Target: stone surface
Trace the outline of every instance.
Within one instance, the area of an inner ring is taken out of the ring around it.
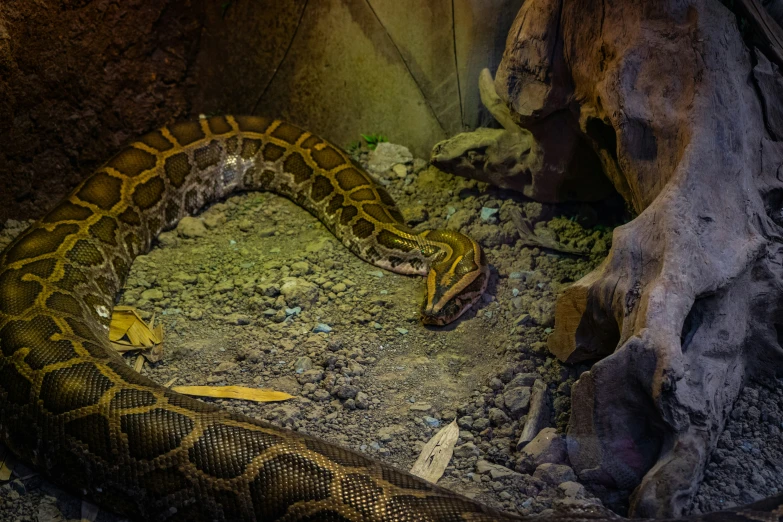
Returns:
[[[485,460],[479,460],[476,464],[476,471],[480,474],[488,475],[494,480],[517,475],[519,474],[509,469],[504,466],[492,463]]]
[[[152,288],[154,289],[149,289],[142,292],[141,295],[142,299],[146,299],[151,301],[155,301],[163,299],[164,295],[161,289],[157,288]]]
[[[317,286],[304,279],[296,278],[284,278],[282,285],[280,287],[280,292],[285,298],[287,304],[291,307],[299,306],[303,309],[307,309],[317,301],[319,295],[319,291]],[[319,331],[325,331],[322,329]]]
[[[577,478],[573,470],[567,465],[549,463],[545,463],[538,466],[534,472],[533,476],[542,480],[550,484],[559,484],[567,482],[575,482]]]
[[[507,390],[504,393],[504,403],[513,418],[518,419],[528,411],[531,398],[531,388],[527,387],[515,387]]]
[[[381,142],[369,153],[368,170],[375,175],[380,174],[392,169],[395,165],[413,162],[413,156],[408,148],[404,146],[386,142]]]
[[[112,7],[85,2],[67,3],[51,0],[36,2],[1,2],[0,7],[0,162],[3,174],[0,178],[0,223],[9,218],[39,217],[89,173],[109,159],[132,136],[137,136],[169,121],[187,116],[191,106],[186,77],[195,60],[203,19],[203,9],[170,0],[124,4]],[[118,49],[134,49],[140,52],[122,52]]]
[[[195,93],[195,104],[207,110],[218,108],[227,112],[244,113],[255,112],[285,117],[341,145],[359,139],[359,133],[378,132],[407,145],[422,157],[436,141],[480,122],[480,106],[476,80],[481,67],[499,62],[505,34],[522,0],[461,1],[435,0],[431,2],[376,0],[329,0],[312,4],[299,0],[280,4],[233,2],[223,12],[219,3],[206,8],[204,32],[194,76],[201,89]]]
[[[187,216],[180,220],[176,228],[178,234],[182,237],[188,239],[202,237],[206,234],[206,228],[201,220],[195,217]]]
[[[567,457],[566,448],[566,444],[562,437],[558,434],[554,428],[545,428],[530,442],[522,448],[517,465],[517,469],[530,473],[534,471],[538,466],[545,463],[558,464],[565,462]]]

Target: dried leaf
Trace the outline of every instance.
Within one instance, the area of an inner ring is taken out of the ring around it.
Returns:
[[[139,355],[136,360],[134,365],[134,369],[138,374],[142,371],[145,361],[145,359],[143,355]]]
[[[154,315],[149,325],[145,323],[138,313],[134,308],[123,306],[116,306],[113,312],[110,328],[110,340],[116,343],[134,346],[138,348],[151,347],[162,342],[163,334],[162,325],[154,326]]]
[[[137,317],[132,313],[126,313],[121,310],[115,309],[112,315],[110,326],[109,337],[111,341],[120,341],[125,337],[128,330],[137,320]]]
[[[452,457],[455,444],[459,437],[459,429],[455,420],[451,423],[442,429],[427,442],[420,455],[412,467],[410,472],[414,475],[433,483],[437,482],[443,474],[448,464]]]
[[[122,353],[139,350],[140,348],[136,346],[133,346],[129,344],[121,344],[113,341],[109,341],[114,349],[119,352]]]
[[[14,456],[4,445],[0,444],[0,482],[6,482],[10,480],[12,475],[13,469],[16,461]]]
[[[178,377],[174,377],[166,383],[164,385],[165,388],[170,388],[178,379]]]
[[[287,400],[293,398],[292,395],[282,392],[266,389],[252,388],[240,386],[179,386],[171,388],[171,390],[187,395],[204,397],[238,399],[259,402],[275,402]]]
[[[147,325],[134,307],[118,306],[114,310],[110,326],[110,341],[115,350],[121,353],[137,350],[141,350],[141,355],[151,363],[155,363],[163,359],[163,328],[161,324],[155,326],[155,314]],[[136,367],[140,368],[140,364],[137,359]]]

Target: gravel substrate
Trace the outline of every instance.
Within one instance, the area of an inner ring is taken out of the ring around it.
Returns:
[[[556,293],[591,270],[608,253],[612,230],[598,223],[595,209],[585,205],[547,206],[471,181],[447,175],[384,145],[384,155],[359,153],[356,160],[373,166],[411,224],[419,228],[452,228],[468,233],[481,243],[493,268],[489,291],[480,305],[451,327],[425,328],[418,319],[424,279],[388,273],[361,261],[343,247],[317,220],[289,201],[271,194],[251,193],[231,197],[164,234],[152,252],[138,258],[119,301],[164,324],[165,354],[161,362],[141,372],[162,384],[176,378],[176,385],[242,385],[276,389],[295,395],[296,399],[271,405],[218,399],[224,407],[343,445],[408,470],[428,439],[455,418],[461,430],[454,457],[439,484],[502,509],[527,514],[574,503],[599,502],[579,483],[568,464],[562,434],[569,418],[571,385],[584,367],[565,367],[550,356],[544,343],[553,323]],[[777,409],[781,393],[764,387],[748,387],[721,441],[696,502],[696,509],[711,510],[767,495],[780,487],[775,470],[781,458],[776,449],[783,413]],[[25,521],[61,520],[79,517],[80,502],[20,465],[15,480],[0,487],[0,520]],[[524,246],[510,217],[516,208],[535,225],[536,234],[593,252],[588,257],[576,257]],[[0,249],[27,224],[9,221],[0,233]],[[120,520],[102,511],[98,520]]]

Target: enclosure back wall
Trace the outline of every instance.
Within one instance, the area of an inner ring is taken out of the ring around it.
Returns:
[[[380,132],[424,157],[436,141],[482,122],[477,84],[480,69],[497,67],[510,25],[523,0],[287,0],[281,3],[268,0],[60,0],[3,0],[0,4],[0,220],[37,217],[130,138],[175,119],[215,113],[253,113],[284,117],[344,146],[364,132]]]

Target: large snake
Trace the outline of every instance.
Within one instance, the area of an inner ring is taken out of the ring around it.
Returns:
[[[60,484],[104,507],[140,520],[219,521],[484,521],[517,520],[357,453],[177,394],[132,371],[109,345],[107,332],[113,305],[134,257],[148,250],[157,234],[208,203],[239,190],[268,190],[286,196],[316,215],[350,250],[371,263],[397,272],[427,275],[427,292],[421,315],[425,323],[444,324],[457,318],[481,296],[488,279],[487,263],[477,242],[457,232],[436,230],[418,233],[407,227],[389,194],[337,147],[286,122],[258,117],[225,116],[171,125],[139,138],[81,183],[66,199],[13,241],[0,255],[0,439],[12,452]],[[612,514],[598,507],[552,517],[560,521],[604,519]],[[764,515],[773,515],[775,504],[763,505]]]
[[[109,346],[107,333],[115,296],[121,288],[134,257],[148,249],[157,234],[208,203],[239,190],[269,190],[288,197],[316,215],[350,250],[373,264],[402,273],[427,274],[427,295],[421,315],[426,323],[444,324],[462,314],[482,294],[487,282],[487,263],[476,241],[453,231],[415,232],[406,226],[390,195],[335,146],[286,122],[264,118],[226,116],[175,124],[147,134],[122,150],[0,253],[0,439],[17,455],[60,483],[113,510],[145,520],[495,520],[503,517],[497,513],[356,453],[179,395],[132,371]]]

